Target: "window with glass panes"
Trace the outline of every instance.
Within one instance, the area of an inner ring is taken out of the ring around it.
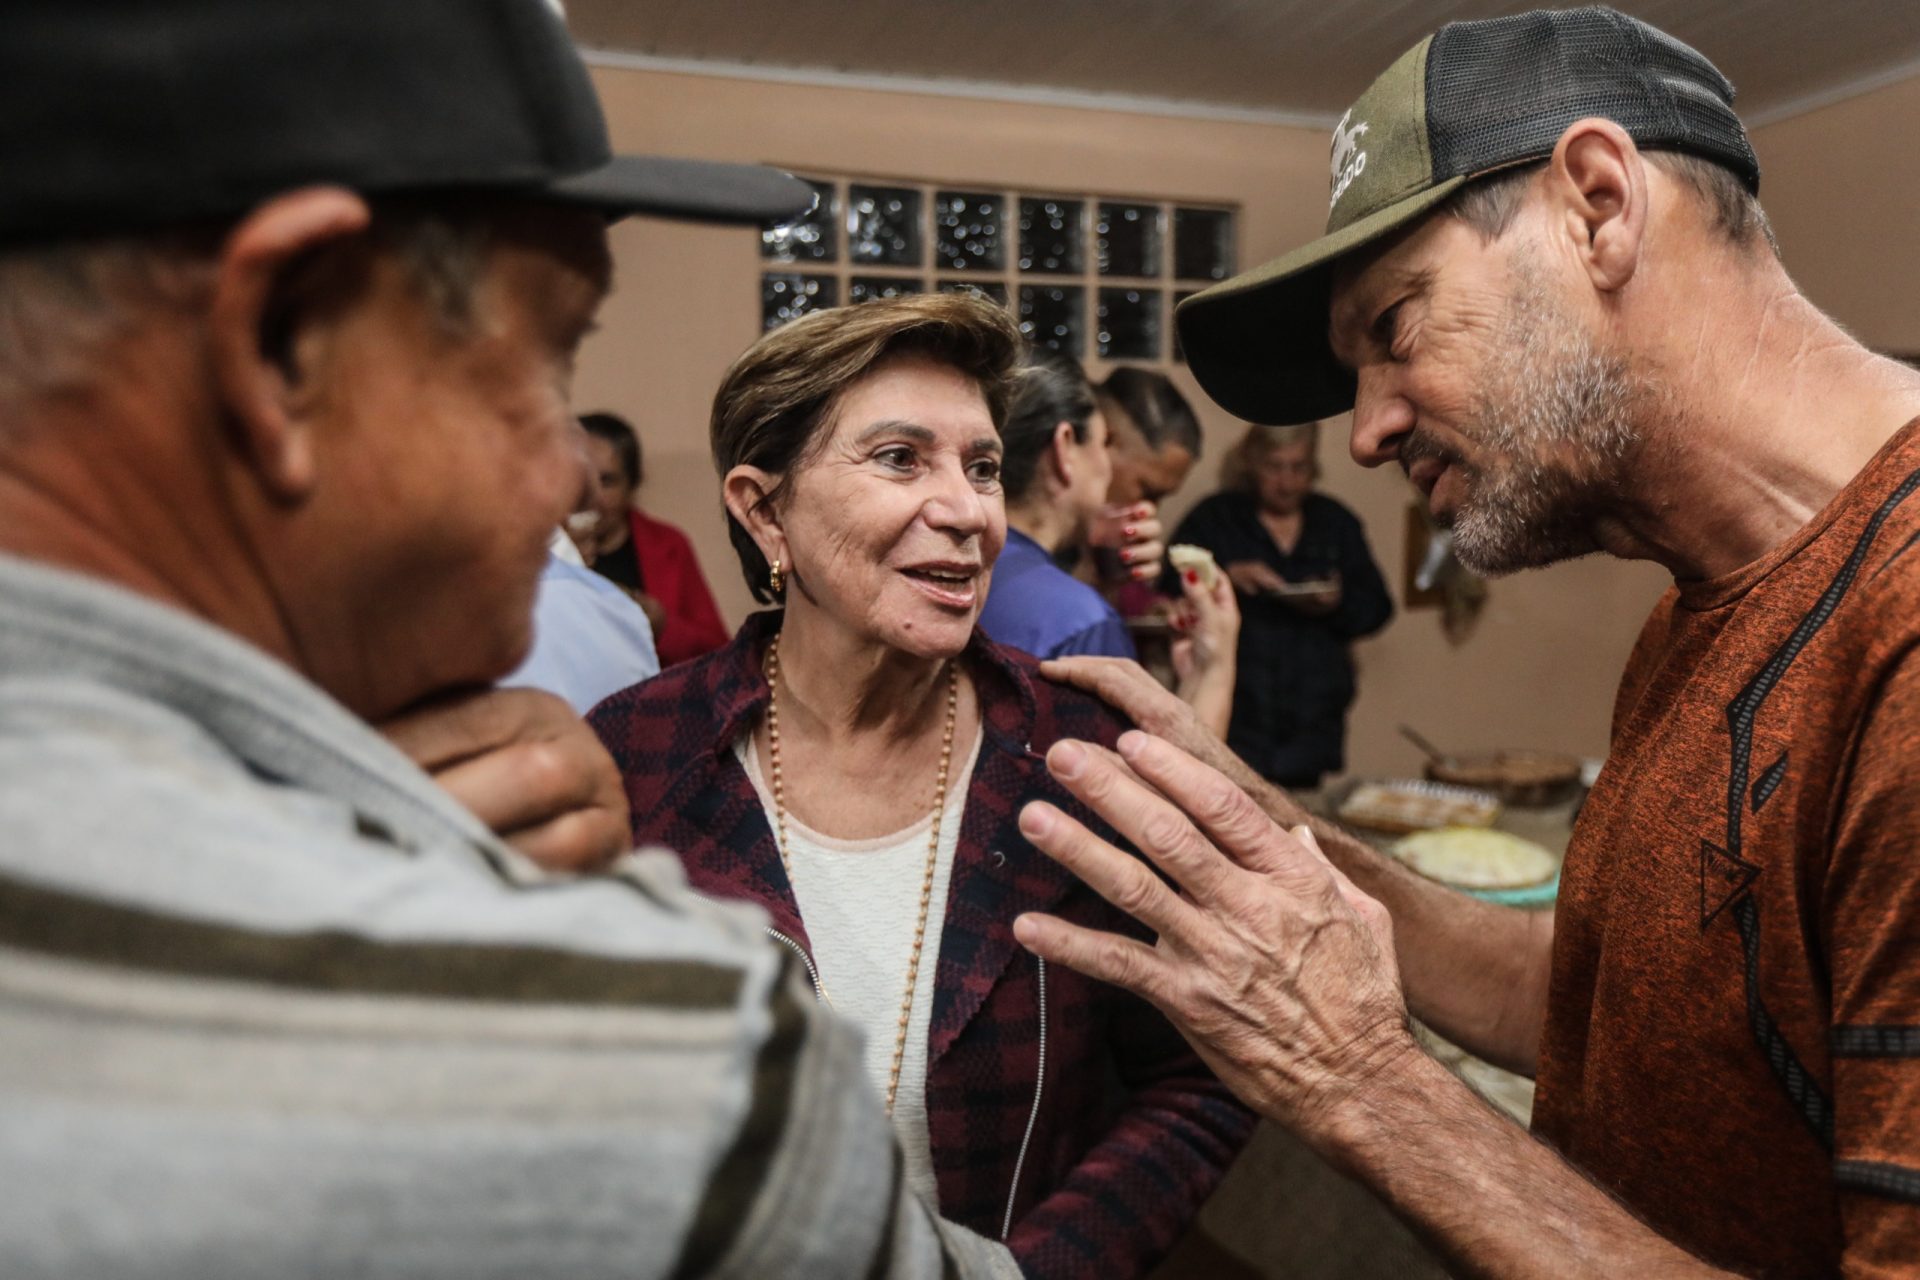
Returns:
[[[1235,272],[1235,210],[1139,197],[1002,189],[861,178],[809,177],[820,199],[803,219],[762,230],[761,308],[763,327],[769,330],[816,309],[927,290],[972,289],[1012,309],[1030,340],[1081,358],[1165,364],[1181,359],[1171,308],[1189,295]]]

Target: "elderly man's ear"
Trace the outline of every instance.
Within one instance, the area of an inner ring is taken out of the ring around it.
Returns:
[[[1619,290],[1632,278],[1638,266],[1649,208],[1649,169],[1641,152],[1624,130],[1610,120],[1591,118],[1575,122],[1561,136],[1547,170],[1558,221],[1558,231],[1595,288],[1607,294]]]
[[[327,311],[327,300],[338,300],[343,282],[337,276],[317,288],[301,277],[316,274],[301,271],[320,251],[339,246],[364,231],[372,219],[368,204],[358,195],[340,187],[312,187],[284,194],[257,207],[232,230],[220,252],[207,326],[213,371],[228,416],[264,490],[281,502],[296,504],[308,496],[316,471],[309,414],[321,390],[315,371],[324,361],[331,330],[316,320]]]

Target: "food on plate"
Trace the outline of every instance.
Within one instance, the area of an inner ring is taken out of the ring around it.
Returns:
[[[1401,833],[1447,826],[1490,826],[1501,810],[1497,797],[1467,788],[1410,780],[1365,782],[1354,788],[1340,804],[1336,814],[1343,822],[1380,831]]]
[[[1267,594],[1283,597],[1320,596],[1337,589],[1338,582],[1335,578],[1283,582],[1281,586],[1268,588]]]
[[[1409,834],[1394,844],[1392,853],[1420,874],[1445,884],[1468,889],[1514,889],[1545,883],[1559,868],[1551,852],[1536,843],[1508,833],[1473,827],[1447,827]]]

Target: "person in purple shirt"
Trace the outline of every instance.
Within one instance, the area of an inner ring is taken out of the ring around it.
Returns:
[[[1097,589],[1071,575],[1054,557],[1083,544],[1089,524],[1106,503],[1112,472],[1109,428],[1082,367],[1070,357],[1045,348],[1031,351],[1003,430],[1002,480],[1008,528],[1006,545],[994,567],[980,626],[992,640],[1044,659],[1080,655],[1137,659],[1135,644],[1121,616]],[[1182,582],[1188,598],[1174,619],[1184,633],[1174,652],[1181,693],[1208,723],[1225,725],[1231,708],[1239,611],[1224,576],[1211,587],[1195,579]],[[1122,558],[1140,554],[1128,548]]]

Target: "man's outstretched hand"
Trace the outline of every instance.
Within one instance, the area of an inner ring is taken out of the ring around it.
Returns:
[[[627,800],[616,765],[587,725],[562,698],[534,689],[502,688],[465,694],[415,707],[379,727],[385,735],[506,842],[551,871],[577,872],[597,870],[631,849]]]
[[[1100,839],[1050,803],[1034,802],[1021,811],[1021,830],[1031,842],[1159,936],[1153,945],[1031,913],[1015,921],[1016,938],[1036,955],[1132,991],[1159,1007],[1242,1101],[1313,1140],[1332,1141],[1344,1110],[1378,1074],[1419,1055],[1407,1024],[1388,913],[1325,860],[1307,828],[1280,828],[1226,777],[1164,741],[1135,730],[1119,740],[1120,762],[1079,742],[1060,742],[1047,755],[1049,769],[1076,797],[1104,818],[1173,881],[1171,887],[1138,859]]]
[[[1134,725],[1226,775],[1246,790],[1263,790],[1269,787],[1202,722],[1192,706],[1132,660],[1107,657],[1075,656],[1044,661],[1039,669],[1045,678],[1089,692],[1122,713]]]

